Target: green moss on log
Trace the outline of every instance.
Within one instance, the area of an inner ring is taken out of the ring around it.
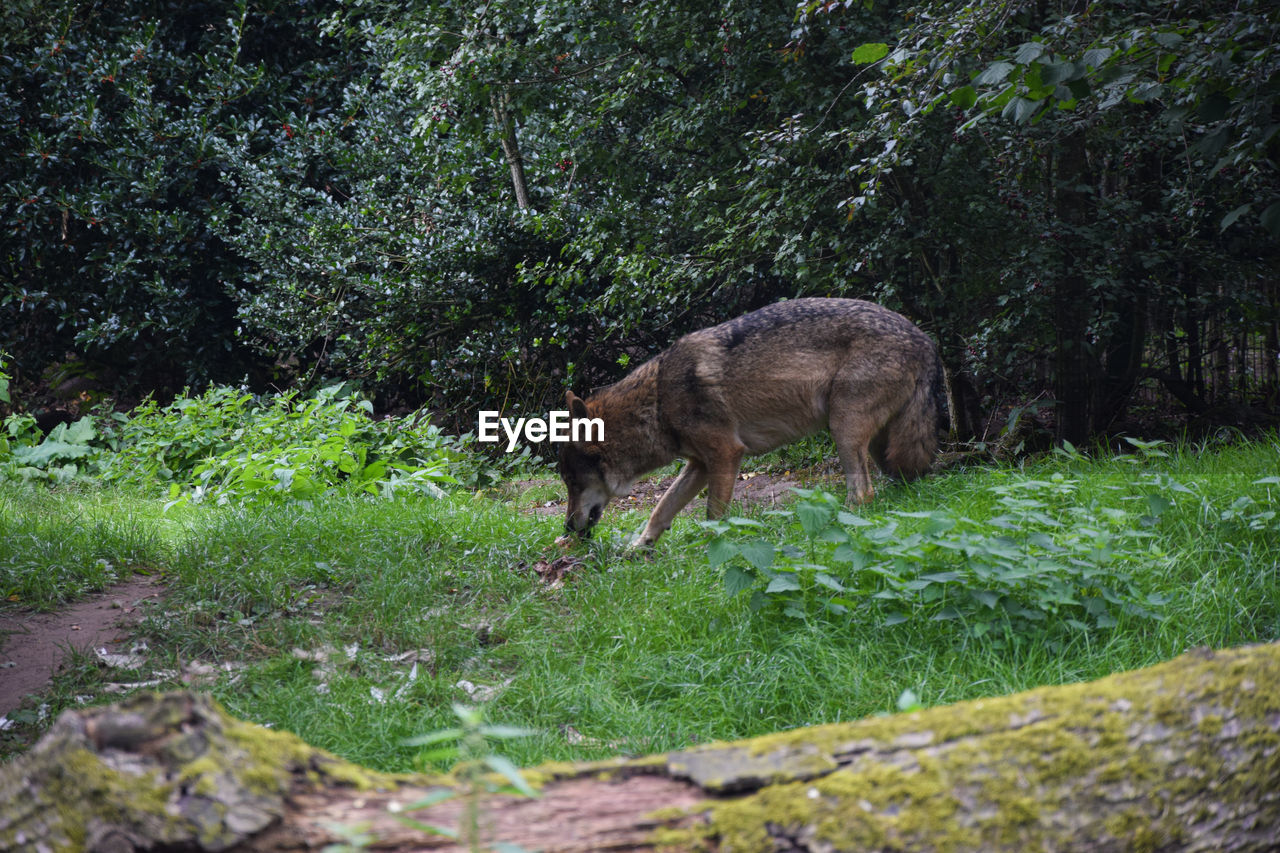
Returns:
[[[308,745],[292,734],[268,729],[230,717],[211,698],[176,692],[158,697],[145,693],[111,708],[65,713],[32,753],[19,758],[0,786],[0,796],[9,801],[26,797],[26,807],[12,809],[0,823],[0,849],[20,849],[37,837],[49,850],[82,850],[118,837],[122,843],[146,846],[156,843],[177,845],[194,844],[209,850],[225,849],[277,821],[291,792],[337,785],[362,789],[395,787],[395,779],[356,766]]]
[[[753,791],[749,795],[708,804],[699,825],[656,833],[654,843],[662,848],[762,851],[798,847],[837,850],[915,849],[952,850],[1089,847],[1124,840],[1136,849],[1157,849],[1180,842],[1197,822],[1247,830],[1261,807],[1272,827],[1280,826],[1280,648],[1273,646],[1217,652],[1195,652],[1158,666],[1089,683],[1050,688],[888,717],[780,733],[737,744],[719,744],[670,757],[671,771],[719,793]]]

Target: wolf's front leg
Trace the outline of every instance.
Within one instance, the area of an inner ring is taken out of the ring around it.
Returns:
[[[707,481],[707,470],[703,464],[695,460],[689,460],[678,476],[659,501],[640,536],[633,547],[638,548],[649,548],[671,525],[674,518],[702,489]]]

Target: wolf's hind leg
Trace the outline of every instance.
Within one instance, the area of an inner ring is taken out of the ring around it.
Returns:
[[[690,459],[676,479],[664,494],[651,514],[645,527],[636,543],[636,547],[647,547],[653,544],[671,525],[673,519],[702,489],[707,482],[707,469],[703,463]]]
[[[876,433],[874,422],[854,403],[845,399],[833,399],[830,404],[829,427],[837,448],[847,485],[847,500],[849,504],[864,503],[875,497],[871,477],[869,447]]]
[[[733,447],[724,448],[718,458],[708,462],[708,489],[707,518],[718,519],[723,515],[732,499],[734,485],[737,479],[745,449],[740,443],[735,442]]]

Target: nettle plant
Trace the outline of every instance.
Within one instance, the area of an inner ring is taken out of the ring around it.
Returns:
[[[201,396],[181,396],[165,407],[151,401],[115,421],[111,439],[116,451],[104,467],[103,478],[145,485],[167,484],[172,503],[239,503],[262,500],[305,501],[340,490],[390,497],[401,492],[441,496],[441,485],[480,475],[459,440],[445,435],[425,419],[413,416],[375,421],[371,402],[337,385],[305,398],[294,392],[260,398],[234,388],[212,388]]]
[[[799,499],[792,509],[769,514],[784,518],[790,531],[798,532],[801,545],[764,539],[762,522],[740,518],[703,523],[712,534],[707,555],[714,566],[723,566],[725,588],[732,596],[750,591],[752,609],[770,609],[797,619],[873,614],[887,626],[908,622],[955,621],[969,636],[1005,640],[1066,630],[1088,632],[1112,628],[1122,614],[1150,620],[1168,597],[1144,593],[1130,577],[1130,568],[1165,559],[1152,531],[1174,500],[1145,484],[1144,494],[1129,496],[1130,509],[1079,502],[1079,482],[1058,472],[1045,479],[1022,478],[988,488],[999,514],[981,523],[946,509],[923,512],[891,512],[888,519],[873,521],[842,509],[837,499],[825,491],[797,489]]]

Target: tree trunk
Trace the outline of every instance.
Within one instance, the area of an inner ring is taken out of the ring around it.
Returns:
[[[1270,320],[1266,326],[1264,354],[1264,375],[1263,388],[1261,396],[1265,407],[1280,408],[1280,283],[1272,279],[1266,286],[1269,296],[1269,312]]]
[[[524,773],[542,791],[538,800],[493,794],[410,810],[412,803],[457,784],[451,777],[386,776],[348,764],[293,737],[231,718],[208,698],[186,693],[136,697],[116,706],[65,712],[32,751],[0,769],[0,848],[118,850],[153,849],[274,851],[316,849],[362,832],[378,850],[462,850],[460,841],[411,828],[396,818],[410,812],[415,821],[453,829],[477,806],[484,847],[501,842],[544,851],[632,850],[785,851],[890,850],[1276,850],[1280,837],[1280,643],[1215,652],[1196,650],[1162,665],[1088,682],[886,717],[805,729],[645,758],[535,768]]]
[[[496,85],[490,91],[491,105],[504,153],[510,169],[513,186],[518,206],[522,211],[532,207],[524,169],[523,161],[515,131],[515,125],[509,109],[510,98],[505,89]]]
[[[1078,132],[1064,139],[1057,157],[1058,172],[1054,188],[1056,213],[1073,239],[1063,250],[1062,268],[1054,289],[1055,353],[1056,438],[1082,446],[1091,434],[1094,424],[1094,368],[1088,343],[1089,322],[1093,305],[1084,271],[1074,249],[1074,241],[1081,239],[1081,229],[1089,222],[1090,198],[1084,188],[1090,180],[1084,136]]]
[[[1112,330],[1104,364],[1103,386],[1098,396],[1099,400],[1095,426],[1106,430],[1123,417],[1129,405],[1144,363],[1147,334],[1147,299],[1140,283],[1122,291],[1115,307],[1117,318]]]

